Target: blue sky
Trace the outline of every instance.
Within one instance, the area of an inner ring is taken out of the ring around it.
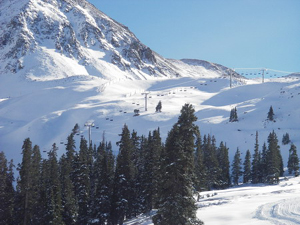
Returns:
[[[221,64],[233,68],[268,68],[291,72],[300,72],[300,0],[185,0],[88,0],[103,12],[112,18],[128,27],[139,39],[143,43],[158,53],[167,58],[180,59],[185,58],[200,59]]]

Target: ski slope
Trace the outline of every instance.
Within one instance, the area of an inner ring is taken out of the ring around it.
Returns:
[[[197,204],[198,208],[197,215],[204,223],[206,225],[267,225],[271,224],[282,225],[296,225],[300,224],[300,177],[292,178],[281,179],[280,184],[268,186],[269,185],[256,185],[246,184],[224,190],[203,192],[201,193],[201,197]],[[126,222],[125,225],[132,225],[136,224],[143,225],[153,225],[150,216],[142,215],[137,218]]]
[[[283,157],[284,163],[287,162],[289,145],[281,146],[282,135],[288,132],[292,141],[296,146],[300,146],[299,128],[300,114],[298,104],[300,96],[300,82],[296,77],[272,79],[262,84],[251,80],[234,80],[233,88],[229,88],[229,78],[213,72],[206,72],[203,76],[174,78],[155,78],[147,80],[114,79],[108,80],[93,76],[75,76],[61,79],[38,81],[22,78],[18,76],[0,76],[0,82],[6,84],[0,88],[0,150],[5,152],[8,159],[13,158],[17,163],[20,159],[22,143],[25,138],[30,137],[33,143],[39,145],[43,152],[47,152],[55,141],[60,149],[59,155],[64,152],[64,142],[76,123],[80,125],[81,131],[76,140],[78,145],[81,135],[88,139],[88,128],[83,125],[90,120],[96,125],[92,129],[92,140],[96,145],[101,141],[104,133],[107,141],[112,141],[115,153],[118,149],[115,144],[119,139],[119,134],[125,122],[131,130],[136,130],[139,135],[148,135],[148,132],[160,127],[161,135],[164,140],[172,126],[177,120],[182,106],[186,103],[190,103],[194,105],[198,119],[196,123],[199,127],[202,135],[207,134],[215,135],[217,142],[224,141],[230,150],[231,159],[238,146],[242,153],[248,149],[252,150],[254,145],[255,131],[259,131],[259,142],[261,147],[267,140],[268,134],[274,130],[277,134]],[[235,123],[228,123],[230,111],[233,107],[237,107],[239,121]],[[276,122],[266,121],[267,113],[271,104],[274,110]],[[155,108],[159,101],[162,101],[162,113],[156,113]],[[140,109],[140,116],[134,116],[134,109]],[[143,93],[147,93],[147,111],[145,111],[145,97]]]

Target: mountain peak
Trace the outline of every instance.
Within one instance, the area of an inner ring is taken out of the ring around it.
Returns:
[[[1,19],[0,23],[2,28],[0,32],[0,74],[15,73],[21,73],[30,78],[45,77],[49,77],[49,79],[60,78],[77,75],[93,75],[105,78],[112,78],[112,74],[116,74],[139,79],[144,79],[148,76],[175,76],[177,74],[172,65],[166,60],[140,42],[132,32],[125,26],[110,18],[86,1],[78,0],[46,0],[42,1],[32,0],[11,1],[5,0],[1,3]],[[57,68],[63,68],[61,71]]]

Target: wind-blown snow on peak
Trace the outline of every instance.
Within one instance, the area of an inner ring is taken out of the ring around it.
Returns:
[[[54,79],[77,75],[94,75],[99,77],[112,79],[115,76],[136,79],[147,79],[148,76],[170,77],[178,75],[174,66],[165,59],[140,42],[132,32],[125,26],[110,18],[85,0],[78,1],[76,0],[26,0],[14,1],[5,0],[0,3],[1,26],[0,35],[0,74],[15,73],[21,73],[32,79]]]

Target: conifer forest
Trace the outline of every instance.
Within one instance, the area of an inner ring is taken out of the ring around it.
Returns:
[[[93,143],[81,137],[80,143],[76,144],[74,138],[77,133],[78,125],[70,132],[65,145],[65,153],[58,157],[56,144],[47,152],[48,158],[42,158],[39,146],[33,144],[29,138],[25,139],[22,146],[22,162],[15,166],[13,161],[6,158],[4,152],[0,152],[0,225],[21,225],[37,224],[44,225],[48,224],[63,225],[85,225],[89,224],[102,225],[106,224],[113,225],[122,224],[127,220],[143,213],[153,215],[152,220],[155,225],[168,225],[172,224],[197,225],[204,224],[196,216],[196,208],[195,203],[201,192],[207,190],[223,189],[242,183],[260,183],[275,184],[279,182],[279,177],[283,175],[283,162],[276,134],[273,130],[263,144],[258,142],[258,131],[253,142],[253,149],[249,149],[245,154],[245,158],[241,158],[240,148],[236,150],[231,164],[228,154],[229,150],[223,141],[218,142],[212,134],[201,135],[199,127],[193,123],[197,120],[193,106],[187,103],[182,107],[180,116],[169,132],[165,142],[162,141],[159,128],[141,136],[135,131],[130,131],[126,124],[121,129],[120,139],[117,144],[119,153],[114,156],[111,142],[105,139],[104,135],[101,143]],[[289,158],[287,164],[289,173],[298,176],[299,162],[296,145],[291,144]],[[237,121],[236,108],[232,112],[232,121]],[[283,143],[288,143],[288,133],[283,139]],[[14,174],[16,168],[19,174]]]

